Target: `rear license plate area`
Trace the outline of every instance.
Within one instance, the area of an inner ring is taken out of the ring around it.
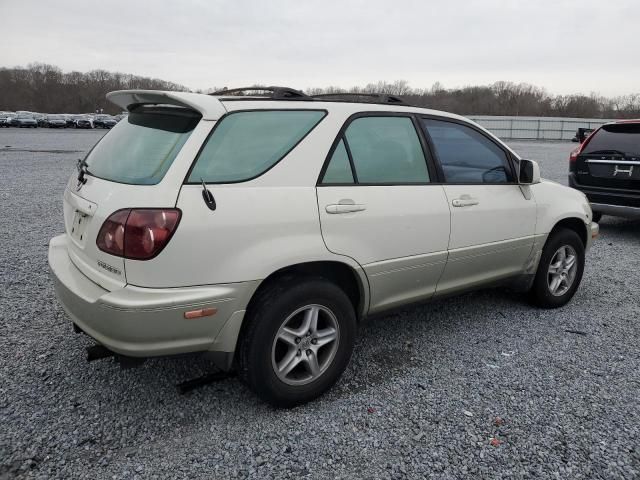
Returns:
[[[602,163],[590,162],[588,168],[590,175],[594,177],[621,180],[636,180],[640,179],[640,164],[608,163]]]
[[[76,210],[74,214],[73,221],[70,233],[72,238],[77,242],[82,244],[86,239],[86,231],[91,217],[80,211]]]

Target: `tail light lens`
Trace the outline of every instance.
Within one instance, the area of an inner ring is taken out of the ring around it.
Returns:
[[[157,256],[168,243],[176,229],[181,216],[180,209],[124,209],[115,212],[105,220],[99,232],[96,242],[99,249],[107,253],[129,259],[142,260],[147,260]]]
[[[579,155],[584,149],[590,141],[594,135],[599,129],[599,128],[589,134],[580,145],[580,146],[573,150],[570,154],[569,160],[571,165],[575,164]]]
[[[575,163],[577,160],[578,155],[580,154],[581,148],[582,147],[579,147],[571,151],[569,159],[571,164]]]

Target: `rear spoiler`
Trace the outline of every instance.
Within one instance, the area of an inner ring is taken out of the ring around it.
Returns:
[[[147,104],[175,105],[191,109],[200,113],[205,120],[217,120],[226,113],[226,110],[221,102],[216,98],[208,95],[184,92],[163,91],[149,90],[121,90],[108,93],[105,97],[113,103],[124,109],[129,110],[136,105]]]

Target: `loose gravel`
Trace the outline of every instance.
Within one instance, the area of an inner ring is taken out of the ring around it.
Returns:
[[[104,131],[0,130],[0,287],[0,478],[158,478],[404,478],[465,479],[494,478],[631,479],[640,477],[640,261],[640,222],[604,217],[601,236],[588,256],[583,283],[573,301],[563,309],[548,311],[529,307],[521,296],[499,289],[483,291],[374,319],[361,328],[353,360],[339,384],[319,400],[292,410],[276,410],[259,402],[237,379],[224,380],[182,396],[175,390],[175,383],[203,374],[210,366],[206,362],[181,359],[152,360],[137,369],[122,370],[109,359],[86,364],[84,348],[93,342],[75,333],[55,299],[47,267],[47,240],[62,230],[62,190],[77,158],[94,144]],[[514,149],[541,162],[542,174],[564,182],[571,143],[513,142]]]

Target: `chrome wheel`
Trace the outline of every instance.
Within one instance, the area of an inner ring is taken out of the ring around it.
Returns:
[[[326,307],[314,304],[300,308],[287,317],[281,325],[275,337],[272,348],[272,366],[278,378],[283,382],[289,385],[305,385],[319,378],[330,366],[336,354],[340,338],[339,325],[335,315]]]
[[[558,249],[552,258],[548,269],[547,282],[549,290],[553,296],[563,296],[571,287],[575,279],[577,270],[577,254],[573,247],[569,245],[564,245]]]

